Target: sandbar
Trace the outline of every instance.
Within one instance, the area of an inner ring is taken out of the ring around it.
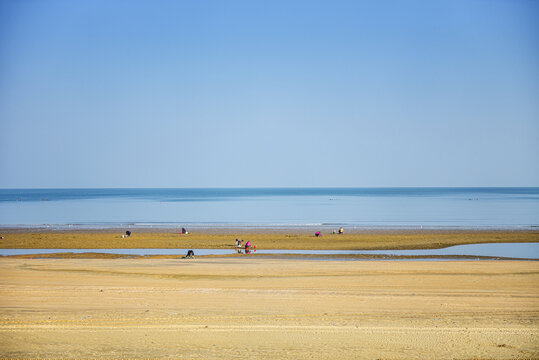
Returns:
[[[98,249],[161,248],[234,249],[236,237],[257,245],[258,249],[315,250],[370,250],[393,249],[436,249],[454,245],[490,243],[539,242],[539,230],[376,230],[356,231],[342,235],[329,233],[325,233],[320,237],[314,237],[314,231],[280,230],[211,229],[199,230],[183,235],[169,229],[133,229],[131,237],[121,238],[125,230],[120,229],[94,230],[0,229],[0,234],[5,238],[0,240],[0,248],[57,249]]]

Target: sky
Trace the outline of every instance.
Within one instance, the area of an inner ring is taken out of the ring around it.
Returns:
[[[0,0],[0,188],[173,187],[354,187],[419,186],[539,186],[539,2],[530,0],[364,1],[274,0],[270,1],[60,0]]]

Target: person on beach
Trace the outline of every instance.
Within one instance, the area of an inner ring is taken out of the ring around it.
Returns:
[[[188,250],[186,257],[187,258],[191,259],[194,258],[195,255],[193,250]]]
[[[318,230],[315,234],[316,237],[318,237],[322,236],[321,232],[319,231]]]
[[[188,234],[188,232],[183,226],[181,229],[181,234]]]
[[[132,236],[131,235],[131,231],[127,230],[129,231],[126,231],[127,238],[128,237]]]
[[[344,229],[341,227],[340,226],[339,233],[341,235],[345,234],[344,233]]]
[[[248,241],[247,242],[245,245],[245,252],[246,254],[250,254],[251,243],[252,242]]]
[[[242,240],[238,238],[236,238],[236,249],[238,253],[241,253],[242,245]]]

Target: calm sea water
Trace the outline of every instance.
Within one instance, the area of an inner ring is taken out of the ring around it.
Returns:
[[[195,227],[217,226],[244,227],[257,226],[266,227],[330,227],[343,226],[351,228],[449,228],[456,227],[479,228],[531,228],[539,226],[539,188],[273,188],[213,189],[0,189],[0,226],[38,226],[47,225],[61,227],[114,227],[118,226]]]

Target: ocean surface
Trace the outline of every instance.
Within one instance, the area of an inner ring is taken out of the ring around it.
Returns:
[[[37,227],[46,226],[55,228],[74,227],[86,228],[105,227],[157,227],[172,228],[183,226],[188,228],[215,227],[294,227],[303,228],[322,227],[333,228],[341,226],[352,228],[468,228],[531,229],[539,227],[539,188],[223,188],[201,188],[183,189],[0,189],[0,227]]]

